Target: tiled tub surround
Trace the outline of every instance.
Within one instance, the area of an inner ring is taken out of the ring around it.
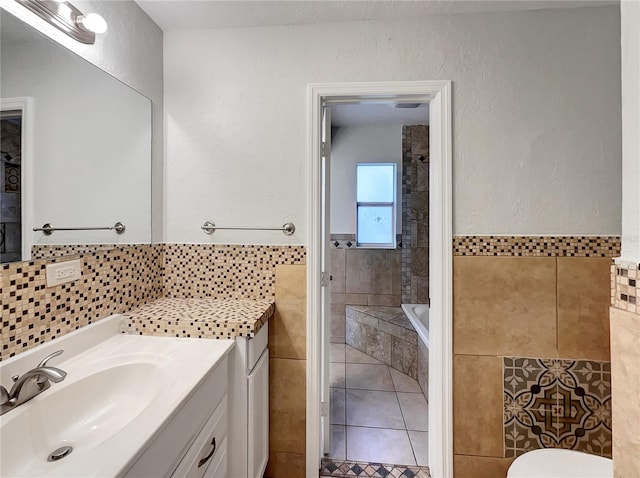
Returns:
[[[346,306],[346,344],[407,375],[414,379],[418,379],[418,335],[400,307],[386,307],[374,306],[370,307],[356,306]]]
[[[453,382],[454,420],[454,477],[486,478],[503,477],[514,458],[505,450],[504,359],[529,357],[574,362],[606,363],[610,361],[608,308],[611,302],[611,259],[617,252],[617,245],[612,248],[578,249],[564,238],[524,237],[525,243],[536,245],[528,249],[508,240],[501,246],[489,244],[487,249],[478,249],[484,238],[476,237],[462,242],[462,250],[454,251],[453,264],[453,335],[454,359]],[[587,442],[581,441],[579,446],[598,450],[600,437],[585,432]],[[536,448],[541,446],[531,439],[528,444],[520,442],[518,446]],[[597,244],[597,238],[586,237],[587,244]],[[549,425],[561,425],[547,414]],[[614,418],[614,437],[618,433]],[[562,412],[559,407],[555,409],[557,416]],[[619,239],[613,238],[614,243],[619,244]],[[615,365],[611,373],[615,377]]]
[[[1,357],[5,359],[43,343],[113,314],[124,312],[162,296],[161,246],[142,245],[120,248],[108,251],[78,255],[82,264],[82,276],[79,280],[53,287],[46,287],[45,265],[59,260],[39,260],[6,264],[2,266],[0,293],[2,306]]]
[[[165,297],[146,304],[126,313],[126,318],[123,333],[145,335],[223,339],[232,339],[238,337],[253,337],[273,315],[275,310],[275,305],[272,300],[258,299],[182,299]]]
[[[578,360],[505,357],[503,361],[504,393],[504,421],[505,457],[515,457],[533,449],[542,448],[559,448],[570,449],[608,457],[612,455],[611,366],[609,362]]]
[[[345,305],[362,306],[401,306],[401,249],[362,249],[343,247],[340,243],[338,247],[333,246],[330,250],[331,272],[333,279],[330,286],[330,333],[331,341],[335,343],[345,343],[346,324]]]
[[[402,126],[402,241],[403,245],[402,254],[402,303],[429,304],[429,146],[429,128],[425,125]]]

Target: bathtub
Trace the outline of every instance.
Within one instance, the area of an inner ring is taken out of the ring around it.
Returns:
[[[425,304],[402,304],[401,306],[405,314],[414,327],[419,337],[421,342],[425,345],[428,350],[429,346],[429,305]]]
[[[429,367],[429,305],[425,304],[402,304],[401,306],[403,311],[418,335],[418,351],[417,355],[418,381],[422,390],[426,400],[429,401],[429,387],[428,383]]]

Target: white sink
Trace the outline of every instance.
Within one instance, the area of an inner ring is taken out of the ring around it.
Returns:
[[[89,476],[116,476],[122,473],[141,453],[215,365],[235,344],[230,340],[186,339],[110,334],[108,338],[71,357],[60,356],[49,364],[68,372],[67,378],[29,401],[0,416],[0,477]],[[63,338],[29,352],[36,362],[53,350],[66,348]],[[49,454],[63,446],[71,446],[74,450],[62,460],[51,462],[47,460]],[[24,356],[22,373],[33,367]],[[16,370],[19,365],[2,363],[0,367]],[[6,378],[6,370],[2,370],[2,382],[7,388]]]

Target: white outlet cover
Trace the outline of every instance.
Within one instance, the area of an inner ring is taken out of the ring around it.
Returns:
[[[65,283],[75,281],[81,277],[82,269],[80,259],[54,263],[46,265],[46,279],[47,287],[53,287]]]

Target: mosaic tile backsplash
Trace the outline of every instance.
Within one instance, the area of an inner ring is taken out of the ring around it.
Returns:
[[[296,246],[157,244],[159,245],[119,246],[115,248],[111,245],[57,247],[42,253],[48,256],[53,251],[64,252],[65,258],[58,258],[6,264],[2,266],[0,293],[2,300],[2,350],[0,359],[5,359],[115,313],[125,312],[164,296],[174,298],[250,299],[275,299],[275,266],[282,264],[306,264],[306,247]],[[45,268],[47,263],[78,257],[82,260],[82,279],[51,288],[46,287]]]
[[[121,313],[161,296],[162,288],[161,246],[142,245],[77,256],[82,261],[82,279],[53,287],[46,287],[45,265],[54,261],[41,260],[6,264],[2,266],[0,289],[2,308],[1,341],[2,345],[1,358],[5,359],[115,313]]]
[[[505,457],[515,457],[531,450],[543,448],[565,448],[610,457],[612,453],[611,367],[610,362],[580,360],[503,357],[504,398],[504,435]]]
[[[275,297],[275,266],[280,265],[297,265],[306,264],[306,250],[304,246],[229,245],[187,244],[164,244],[164,295],[168,297],[187,298],[227,298],[266,299]]]
[[[453,254],[457,256],[519,256],[542,257],[619,257],[621,252],[621,238],[616,236],[454,236],[453,241]]]
[[[31,248],[31,254],[32,260],[66,257],[72,255],[85,254],[103,252],[118,248],[122,249],[132,247],[129,245],[107,244],[88,244],[66,245],[46,245],[33,245]]]
[[[636,263],[619,263],[612,265],[611,274],[611,305],[616,308],[640,315],[640,264]]]

